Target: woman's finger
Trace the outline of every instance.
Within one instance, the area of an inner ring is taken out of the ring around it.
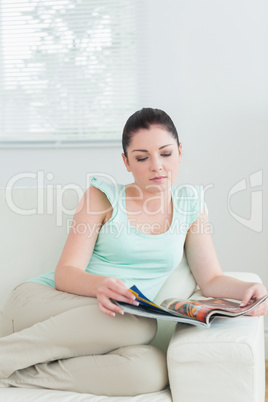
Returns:
[[[99,303],[99,308],[101,312],[107,315],[115,317],[113,316],[115,316],[115,312],[108,309],[103,306],[102,303]]]
[[[99,302],[99,307],[102,312],[106,314],[110,315],[114,317],[115,315],[115,313],[124,314],[124,310],[120,307],[118,306],[114,303],[108,298],[104,298],[103,301]]]
[[[110,299],[127,303],[137,306],[139,305],[139,303],[136,299],[135,296],[132,298],[127,297],[122,294],[114,292],[115,291],[109,290],[108,290],[106,294],[104,295]]]
[[[125,284],[121,281],[114,278],[105,278],[102,282],[98,288],[97,292],[97,296],[99,299],[99,296],[103,295],[107,297],[112,298],[116,300],[123,301],[128,303],[132,303],[136,298],[134,294],[128,290]],[[137,303],[133,303],[134,305]]]
[[[240,308],[241,307],[247,306],[251,299],[255,291],[256,290],[252,287],[251,287],[247,289],[240,304]]]
[[[262,304],[255,308],[251,311],[246,314],[246,315],[251,316],[261,316],[265,315],[268,309],[268,301],[266,301],[262,303]]]
[[[128,299],[133,300],[137,299],[136,298],[134,294],[128,290],[128,289],[123,282],[121,283],[120,284],[121,280],[118,284],[116,280],[111,280],[113,281],[108,282],[107,287],[113,292],[113,296],[109,296],[112,298],[115,298],[114,296],[114,294],[118,294],[125,298],[126,299],[128,303]],[[115,300],[119,300],[119,299],[116,298],[117,299]],[[121,301],[121,298],[120,300]]]

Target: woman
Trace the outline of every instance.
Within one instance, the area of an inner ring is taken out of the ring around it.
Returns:
[[[134,183],[124,186],[106,182],[95,178],[78,205],[70,232],[55,271],[22,284],[13,290],[2,312],[2,337],[0,341],[0,353],[1,357],[0,386],[41,387],[106,395],[132,395],[160,390],[168,384],[165,355],[150,344],[156,333],[156,320],[127,314],[111,300],[120,300],[134,305],[138,302],[128,288],[135,283],[149,298],[154,298],[170,273],[178,265],[184,249],[190,268],[197,283],[205,296],[232,298],[240,300],[245,304],[266,294],[263,284],[243,282],[223,275],[212,242],[210,234],[201,229],[209,225],[204,206],[202,188],[197,186],[174,187],[182,157],[181,151],[182,147],[174,124],[166,113],[157,109],[145,108],[133,114],[126,123],[123,133],[123,160],[127,170],[133,174]],[[250,314],[261,315],[266,314],[268,302],[264,302]]]

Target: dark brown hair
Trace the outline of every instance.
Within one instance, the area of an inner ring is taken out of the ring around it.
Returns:
[[[141,129],[145,129],[149,130],[152,125],[156,125],[161,126],[173,136],[176,140],[179,146],[179,139],[176,127],[170,117],[163,111],[159,109],[148,108],[144,108],[137,111],[129,117],[123,129],[122,142],[123,152],[127,158],[127,149],[131,143],[132,137],[137,131]]]

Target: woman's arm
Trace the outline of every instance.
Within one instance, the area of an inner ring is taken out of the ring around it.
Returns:
[[[207,215],[204,210],[195,222],[190,227],[186,236],[185,249],[186,256],[191,270],[196,281],[200,288],[203,295],[207,297],[220,297],[241,300],[244,305],[248,304],[251,299],[255,299],[264,296],[267,292],[266,288],[261,283],[246,282],[230,277],[223,275],[215,250],[210,233],[209,224]],[[268,308],[268,300],[252,311],[251,315],[264,315]]]
[[[117,312],[122,313],[122,309],[111,302],[111,298],[129,303],[136,304],[135,297],[127,288],[121,280],[111,277],[91,274],[85,271],[93,252],[100,228],[107,221],[111,215],[112,209],[111,205],[104,193],[95,187],[91,186],[85,193],[78,205],[73,220],[72,225],[55,272],[55,285],[57,290],[84,296],[96,297],[99,302],[99,307],[102,312],[113,316]]]

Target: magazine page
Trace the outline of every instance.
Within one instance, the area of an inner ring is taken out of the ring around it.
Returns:
[[[151,315],[153,313],[157,313],[158,318],[166,319],[167,316],[177,316],[177,322],[179,317],[183,319],[181,322],[185,322],[185,318],[187,318],[187,322],[198,321],[206,324],[206,320],[201,317],[193,315],[188,315],[183,312],[170,308],[163,303],[159,306],[150,300],[134,285],[129,290],[136,296],[136,300],[139,301],[140,306],[131,308],[132,315],[135,311],[141,313],[141,312],[145,313],[146,312]],[[123,303],[119,303],[122,307],[123,307]],[[128,306],[127,309],[130,311]],[[125,310],[127,312],[126,307]],[[156,317],[156,315],[153,316]],[[175,320],[175,318],[172,319]]]
[[[136,296],[136,300],[138,301],[140,305],[147,307],[149,307],[156,311],[161,312],[165,311],[166,310],[162,308],[150,300],[144,295],[142,293],[134,284],[129,290]]]
[[[129,290],[136,296],[137,301],[139,301],[139,306],[134,306],[127,303],[113,301],[123,308],[125,312],[132,314],[181,322],[209,327],[213,319],[217,316],[226,316],[233,317],[245,314],[254,308],[268,298],[268,295],[244,307],[240,307],[240,302],[236,301],[219,298],[210,298],[197,300],[191,299],[185,300],[181,300],[174,298],[167,299],[162,302],[160,306],[156,304],[146,297],[136,286],[132,286]]]
[[[180,300],[172,298],[168,299],[161,303],[161,306],[168,309],[185,316],[190,317],[205,323],[208,315],[213,311],[218,311],[220,310],[225,312],[227,311],[231,313],[242,313],[246,308],[239,307],[239,302],[230,301],[223,299],[218,299],[210,298],[202,300]]]
[[[198,320],[202,322],[207,322],[207,317],[213,314],[217,314],[229,316],[234,316],[241,315],[245,314],[267,299],[268,295],[267,295],[258,300],[253,301],[246,306],[240,308],[240,302],[236,301],[219,298],[210,298],[199,300],[180,300],[173,298],[168,299],[161,303],[163,307],[185,316]]]
[[[157,305],[148,299],[136,286],[132,286],[129,290],[134,293],[141,306],[142,306],[150,311],[158,311],[159,313],[163,313],[167,312],[173,314],[177,316],[186,317],[205,323],[207,315],[212,311],[217,310],[227,311],[231,313],[241,313],[249,308],[247,306],[243,308],[239,306],[240,302],[230,301],[219,298],[217,299],[213,298],[209,298],[200,300],[196,300],[192,299],[181,300],[174,298],[167,299],[162,302],[160,306]]]
[[[205,327],[209,327],[211,325],[209,324],[203,323],[191,318],[170,313],[170,312],[162,310],[158,311],[156,309],[146,306],[141,306],[143,305],[135,306],[127,303],[115,301],[113,302],[122,308],[123,308],[124,312],[127,313],[136,315],[146,317],[164,320],[170,321],[174,321],[189,324]]]

